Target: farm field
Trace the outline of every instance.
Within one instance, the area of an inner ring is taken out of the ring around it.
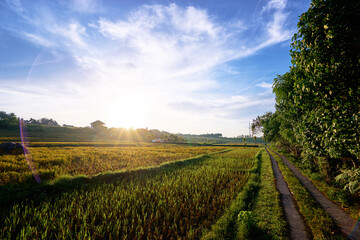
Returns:
[[[0,220],[4,223],[0,236],[1,240],[14,238],[27,239],[41,238],[62,239],[90,238],[95,239],[168,239],[172,238],[199,239],[220,217],[242,190],[259,165],[254,157],[260,148],[237,148],[230,150],[215,147],[211,149],[201,148],[181,148],[164,146],[156,150],[150,147],[147,153],[151,156],[151,150],[168,154],[173,152],[174,159],[181,156],[175,154],[180,151],[187,155],[202,154],[206,152],[216,152],[178,161],[173,161],[158,167],[129,171],[134,174],[113,174],[104,181],[90,182],[77,188],[65,188],[60,191],[52,191],[51,187],[56,188],[57,183],[53,183],[43,188],[39,187],[40,194],[32,197],[25,201],[17,201],[9,203]],[[152,162],[156,165],[160,162]]]
[[[273,240],[306,239],[317,240],[360,240],[360,27],[360,0],[320,0],[300,1],[274,0],[262,1],[228,0],[219,4],[209,1],[83,1],[75,0],[49,1],[0,1],[0,103],[0,240],[47,239],[142,240],[149,239],[170,240],[174,239],[197,240]]]
[[[90,176],[109,171],[123,171],[143,167],[155,166],[167,162],[196,156],[226,149],[226,147],[213,147],[207,146],[203,147],[186,145],[160,144],[139,144],[129,143],[125,144],[103,143],[33,143],[32,146],[39,146],[29,148],[30,155],[40,176],[41,180],[52,180],[64,175],[69,175],[73,176],[80,175],[85,175]],[[16,183],[30,181],[34,181],[30,170],[24,155],[0,155],[0,185],[10,183]]]

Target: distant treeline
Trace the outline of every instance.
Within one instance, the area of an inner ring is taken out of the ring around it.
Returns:
[[[137,129],[115,128],[108,128],[103,126],[95,128],[85,127],[72,127],[74,126],[64,124],[62,128],[54,119],[44,117],[37,120],[30,118],[30,120],[23,120],[29,132],[29,137],[33,137],[38,141],[101,141],[115,140],[134,141],[143,141],[148,142],[154,139],[160,139],[164,142],[177,143],[184,142],[184,139],[180,136],[168,132],[155,129],[148,129],[141,128]],[[0,131],[0,136],[3,131],[7,135],[2,137],[18,137],[19,119],[14,113],[7,113],[4,111],[0,111]]]
[[[19,125],[19,118],[13,113],[8,113],[4,111],[0,111],[0,127],[6,127],[11,128],[18,127]],[[37,120],[32,118],[31,118],[28,120],[23,120],[24,123],[27,124],[43,125],[52,126],[60,126],[56,121],[50,118],[44,118],[46,117]]]
[[[251,136],[243,135],[236,137],[224,137],[220,136],[219,137],[217,133],[213,134],[198,134],[200,135],[194,134],[177,134],[180,136],[187,142],[201,143],[218,144],[252,144],[256,143],[263,144],[265,143],[262,137],[255,137],[255,138]]]
[[[37,120],[32,118],[23,121],[29,132],[29,137],[34,139],[36,141],[77,141],[110,141],[115,140],[128,141],[149,142],[155,139],[161,140],[161,142],[176,143],[185,143],[183,142],[194,143],[221,144],[241,144],[264,143],[263,138],[257,138],[242,135],[235,138],[229,138],[225,137],[220,133],[211,133],[195,135],[196,134],[175,134],[155,129],[139,128],[140,129],[114,128],[109,128],[105,127],[103,122],[99,121],[99,125],[94,124],[93,128],[87,127],[75,127],[71,125],[62,124],[62,127],[53,119],[45,117]],[[19,136],[19,118],[13,113],[7,113],[3,111],[0,111],[0,137],[12,137],[16,140]]]
[[[207,137],[214,137],[218,138],[222,137],[222,134],[220,133],[208,133],[206,134],[201,134],[198,136]]]
[[[35,124],[40,125],[57,126],[61,126],[57,123],[58,122],[54,120],[50,118],[51,119],[47,118],[42,118],[38,120],[31,118],[29,119],[31,120],[24,120],[24,123],[27,124]]]

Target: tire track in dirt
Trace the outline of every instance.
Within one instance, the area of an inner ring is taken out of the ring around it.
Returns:
[[[283,156],[274,151],[272,151],[280,157],[284,163],[293,173],[299,180],[302,184],[310,193],[315,199],[324,209],[330,216],[334,220],[335,224],[339,227],[341,231],[348,239],[355,240],[360,240],[360,228],[359,224],[354,219],[350,218],[348,214],[340,207],[336,204],[324,196],[307,177],[306,177],[292,164]]]
[[[291,239],[295,240],[299,239],[300,240],[310,239],[311,236],[304,220],[298,209],[296,202],[294,199],[292,194],[289,189],[287,184],[282,175],[277,163],[274,158],[270,153],[267,148],[266,148],[271,160],[274,174],[276,181],[276,188],[280,194],[281,201],[285,214],[286,219],[289,225]]]

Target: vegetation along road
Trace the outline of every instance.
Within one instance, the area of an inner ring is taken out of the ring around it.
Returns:
[[[360,229],[355,220],[349,217],[347,213],[336,204],[331,201],[324,196],[314,185],[308,178],[301,174],[301,172],[283,156],[274,151],[272,151],[276,154],[281,157],[281,159],[285,164],[299,180],[301,183],[319,203],[331,217],[340,229],[342,233],[350,239],[360,239]]]
[[[270,157],[272,163],[272,167],[276,181],[276,187],[280,194],[281,198],[281,203],[284,209],[285,215],[289,225],[290,231],[291,239],[310,239],[310,235],[307,226],[298,210],[298,207],[294,198],[290,191],[288,186],[284,179],[280,170],[277,163],[274,158],[266,148],[266,150]]]

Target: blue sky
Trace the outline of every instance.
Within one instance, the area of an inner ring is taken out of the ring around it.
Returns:
[[[106,123],[108,127],[148,127],[178,133],[203,133],[220,132],[227,136],[235,136],[248,133],[248,123],[255,117],[269,111],[274,111],[274,97],[271,88],[273,78],[288,71],[291,64],[289,54],[291,38],[297,29],[298,16],[309,8],[310,1],[296,0],[271,0],[247,1],[243,0],[173,1],[147,1],[143,0],[125,1],[75,0],[41,1],[1,0],[0,8],[0,110],[12,112],[25,119],[47,117],[53,118],[59,122],[79,126],[87,126],[91,122],[98,119]]]

